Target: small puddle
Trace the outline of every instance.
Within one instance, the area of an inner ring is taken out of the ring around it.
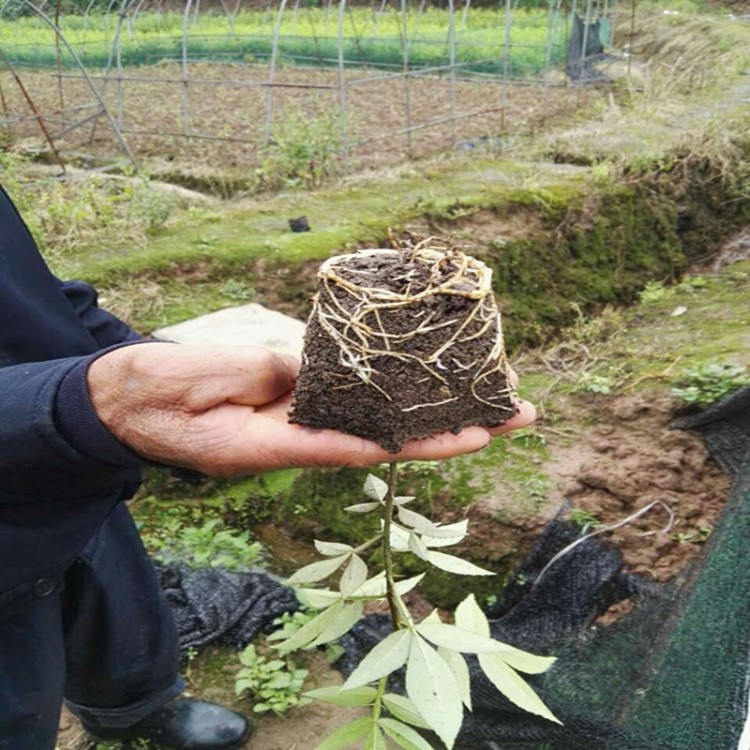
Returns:
[[[281,528],[270,522],[253,527],[253,537],[263,545],[267,553],[265,561],[265,566],[269,571],[278,575],[288,576],[305,565],[320,560],[319,556],[315,549],[307,543],[292,537]]]

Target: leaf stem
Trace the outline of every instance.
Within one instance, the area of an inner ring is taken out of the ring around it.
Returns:
[[[385,505],[383,515],[383,552],[384,564],[387,587],[387,599],[394,629],[397,630],[403,627],[399,605],[401,605],[400,597],[396,590],[393,575],[393,560],[390,542],[390,534],[398,473],[398,463],[392,461],[389,465],[388,490],[385,499]]]

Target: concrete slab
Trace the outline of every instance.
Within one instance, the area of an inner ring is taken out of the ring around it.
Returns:
[[[293,318],[267,308],[259,304],[253,303],[242,306],[228,308],[154,331],[154,337],[182,343],[201,344],[217,344],[237,346],[248,345],[263,346],[278,352],[300,355],[302,350],[305,324]]]

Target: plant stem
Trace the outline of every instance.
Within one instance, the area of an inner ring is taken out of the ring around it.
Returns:
[[[392,622],[395,630],[402,628],[402,621],[399,610],[400,598],[395,588],[395,583],[393,577],[393,561],[390,543],[390,534],[398,473],[398,465],[395,461],[389,464],[388,490],[385,500],[385,506],[383,516],[383,552],[384,564],[387,587],[387,596]]]

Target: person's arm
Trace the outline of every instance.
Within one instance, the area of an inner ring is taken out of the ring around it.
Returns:
[[[104,348],[120,343],[140,340],[141,336],[120,319],[98,306],[98,296],[96,290],[90,285],[80,281],[59,281],[63,293],[84,325],[100,347]]]
[[[133,469],[145,463],[142,459],[125,450],[100,423],[91,406],[70,401],[64,409],[67,423],[81,433],[92,435],[92,424],[99,429],[95,452],[87,453],[61,429],[58,411],[58,399],[65,379],[78,368],[84,367],[93,359],[86,356],[0,367],[1,418],[0,423],[0,497],[4,502],[25,500],[93,497],[110,492],[134,478]]]

